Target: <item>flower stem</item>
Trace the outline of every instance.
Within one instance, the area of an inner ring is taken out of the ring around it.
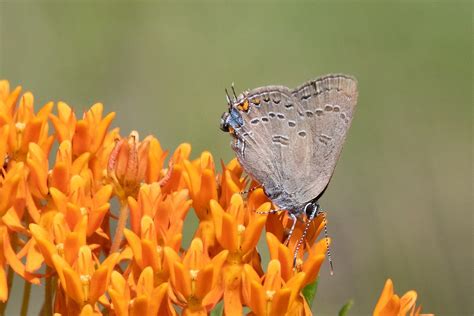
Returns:
[[[46,278],[45,290],[45,294],[44,301],[42,309],[42,314],[46,316],[52,315],[52,309],[53,293],[54,289],[53,288],[54,276],[51,276]],[[51,272],[51,268],[47,267],[46,272],[47,276]]]
[[[128,210],[128,205],[126,201],[121,201],[121,206],[119,218],[118,220],[114,238],[110,251],[110,254],[119,251],[119,248],[122,241],[124,229],[128,218],[129,208]]]
[[[31,283],[26,280],[24,282],[23,298],[22,299],[21,316],[25,316],[28,315],[28,310],[30,297],[31,289]]]

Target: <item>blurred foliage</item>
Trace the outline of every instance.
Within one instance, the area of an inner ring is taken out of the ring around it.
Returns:
[[[340,316],[345,316],[349,315],[349,311],[352,307],[354,303],[354,301],[353,300],[349,300],[346,304],[344,304],[342,308],[340,310],[338,314]]]
[[[353,297],[356,302],[350,315],[367,315],[371,309],[381,283],[390,275],[402,291],[415,287],[426,310],[442,315],[466,315],[474,310],[472,299],[472,171],[472,4],[468,2],[363,2],[359,1],[311,2],[109,2],[31,2],[1,1],[0,6],[0,76],[35,92],[36,104],[62,100],[80,110],[98,101],[104,102],[107,111],[117,111],[116,124],[124,129],[122,135],[135,128],[142,135],[155,134],[166,148],[173,148],[183,141],[192,142],[196,154],[206,148],[226,162],[233,156],[228,136],[218,130],[220,115],[226,108],[223,90],[234,81],[238,91],[268,84],[282,84],[293,87],[308,79],[330,72],[344,72],[357,76],[360,87],[359,106],[342,156],[332,182],[321,203],[328,212],[329,232],[333,240],[335,276],[330,278],[328,268],[322,270],[318,294],[318,315],[335,314],[344,298]]]
[[[314,302],[314,299],[316,295],[318,286],[318,280],[316,280],[312,283],[307,285],[303,290],[303,295],[309,306],[312,307]]]

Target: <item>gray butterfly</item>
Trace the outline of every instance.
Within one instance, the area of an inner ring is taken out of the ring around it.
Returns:
[[[240,163],[248,174],[262,185],[267,196],[282,210],[286,210],[293,221],[287,241],[291,236],[298,218],[307,217],[307,226],[320,212],[318,200],[324,192],[332,176],[354,114],[358,94],[356,78],[342,74],[331,74],[307,82],[292,90],[284,86],[266,86],[247,91],[232,99],[227,95],[229,110],[222,115],[220,128],[233,136],[232,146]],[[306,228],[296,248],[295,258],[306,232]]]

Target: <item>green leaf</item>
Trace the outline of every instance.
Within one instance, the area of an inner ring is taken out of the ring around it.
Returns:
[[[312,283],[308,284],[303,290],[302,292],[309,306],[311,307],[314,300],[315,295],[316,295],[318,283],[318,280],[317,280]]]
[[[222,299],[214,308],[211,312],[210,315],[211,316],[222,316],[223,314],[223,309],[224,307]]]
[[[341,316],[346,316],[348,312],[354,303],[354,302],[352,299],[348,301],[340,310],[338,315]]]

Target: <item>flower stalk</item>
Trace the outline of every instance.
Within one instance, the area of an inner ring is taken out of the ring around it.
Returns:
[[[52,310],[54,289],[55,291],[54,283],[57,279],[53,276],[46,278],[45,282],[44,297],[44,302],[41,310],[41,314],[45,316],[50,315],[52,315],[53,311]],[[52,273],[52,269],[48,266],[46,269],[46,274],[50,274]]]
[[[118,252],[123,239],[124,229],[125,229],[129,213],[128,203],[122,201],[121,204],[119,217],[118,219],[114,237],[110,251],[110,254],[117,252]]]
[[[25,280],[24,282],[23,293],[21,310],[20,315],[23,316],[27,316],[28,314],[29,303],[30,299],[31,289],[31,283]]]

